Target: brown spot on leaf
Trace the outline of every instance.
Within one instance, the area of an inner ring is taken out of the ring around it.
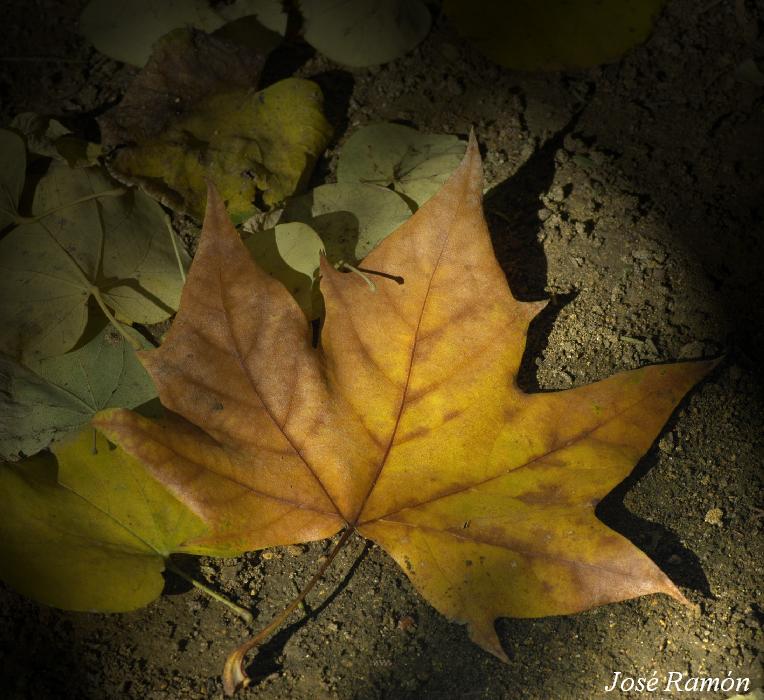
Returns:
[[[560,484],[544,484],[534,491],[527,492],[516,497],[520,501],[528,505],[545,505],[565,503],[569,500],[565,492]]]

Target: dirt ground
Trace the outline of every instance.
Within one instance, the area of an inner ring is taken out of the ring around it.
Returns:
[[[725,355],[720,367],[688,396],[636,469],[597,509],[600,519],[635,542],[665,570],[698,608],[690,611],[664,596],[651,596],[574,615],[534,620],[501,619],[496,625],[511,662],[506,666],[471,643],[463,627],[446,621],[415,592],[403,573],[381,549],[356,537],[308,600],[307,617],[296,617],[261,650],[249,668],[256,682],[240,698],[630,698],[605,691],[614,674],[665,678],[670,671],[696,676],[749,677],[751,690],[762,686],[762,539],[761,465],[764,452],[764,394],[759,360],[764,354],[763,194],[764,104],[761,88],[742,80],[737,66],[761,52],[762,6],[744,0],[670,0],[648,42],[614,65],[573,73],[523,74],[495,67],[441,21],[417,50],[385,67],[349,71],[305,50],[297,74],[319,81],[336,131],[332,148],[314,176],[315,183],[332,180],[334,152],[359,123],[395,119],[426,131],[466,134],[473,125],[484,153],[490,192],[485,202],[495,247],[517,297],[553,300],[533,327],[521,377],[525,389],[564,389],[649,363]],[[225,656],[249,631],[225,608],[169,574],[165,595],[143,610],[117,615],[71,613],[45,608],[0,587],[0,697],[11,699],[129,699],[222,698],[220,674]],[[21,110],[61,115],[92,131],[94,117],[116,102],[135,71],[97,53],[75,31],[82,2],[13,1],[0,8],[4,37],[0,60],[2,125]],[[256,631],[293,598],[332,543],[320,542],[221,560],[180,559],[177,563],[256,612]],[[718,698],[735,693],[685,693],[682,698]],[[270,80],[293,58],[282,57]]]

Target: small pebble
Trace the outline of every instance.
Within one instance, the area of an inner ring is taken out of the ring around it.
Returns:
[[[721,508],[712,508],[705,514],[704,521],[709,524],[714,525],[721,526],[723,523],[723,516],[724,514]]]

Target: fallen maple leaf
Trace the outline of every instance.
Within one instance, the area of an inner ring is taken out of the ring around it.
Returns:
[[[259,269],[246,252],[214,188],[210,188],[202,237],[173,327],[161,348],[141,356],[166,407],[180,416],[156,423],[124,409],[102,412],[94,424],[135,457],[208,523],[212,533],[194,544],[248,550],[328,537],[346,528],[335,553],[353,530],[375,541],[394,557],[424,597],[446,616],[467,624],[472,640],[501,659],[507,660],[493,626],[498,616],[532,617],[572,613],[610,602],[661,591],[683,602],[684,596],[646,555],[594,517],[595,504],[630,472],[685,392],[716,364],[712,361],[646,367],[568,391],[526,394],[515,383],[529,323],[545,304],[516,302],[495,258],[481,208],[481,161],[474,136],[460,166],[437,194],[363,260],[363,269],[377,271],[375,294],[358,275],[339,273],[323,260],[321,286],[327,307],[320,349],[314,349],[304,315],[283,286]],[[224,677],[227,693],[248,682],[241,665],[252,640],[229,657]]]

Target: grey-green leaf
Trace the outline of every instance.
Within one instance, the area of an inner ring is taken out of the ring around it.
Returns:
[[[430,12],[420,0],[332,0],[301,0],[299,6],[303,16],[305,40],[330,59],[347,66],[362,67],[384,63],[398,58],[419,44],[430,29]]]
[[[78,137],[56,119],[46,115],[41,115],[31,112],[27,112],[17,115],[11,122],[11,127],[24,135],[27,149],[30,153],[63,161],[74,167],[84,167],[94,165],[97,159],[102,153],[102,148],[100,144],[92,143]]]
[[[341,261],[353,263],[363,258],[381,241],[411,216],[411,209],[401,197],[389,189],[375,185],[344,182],[319,186],[307,194],[290,199],[286,204],[279,223],[300,222],[307,224],[317,232],[325,247],[328,259],[334,263]]]
[[[107,327],[82,348],[64,355],[33,362],[32,368],[25,367],[6,356],[0,355],[0,460],[15,460],[21,455],[31,455],[45,448],[55,439],[87,423],[98,410],[110,407],[136,407],[154,398],[156,394],[155,387],[125,339],[111,327]]]
[[[359,128],[343,146],[338,160],[337,177],[339,182],[362,182],[385,186],[392,185],[397,192],[420,206],[436,192],[458,165],[463,157],[466,143],[454,135],[426,134],[406,126],[389,123],[378,123]]]
[[[279,0],[237,0],[230,4],[213,9],[207,0],[134,0],[124,3],[115,3],[110,0],[91,0],[80,17],[80,28],[85,37],[100,51],[118,60],[138,66],[143,66],[151,53],[154,42],[173,29],[190,26],[212,32],[229,21],[250,15],[256,15],[260,23],[272,31],[284,34],[287,19],[281,8]]]
[[[299,222],[279,224],[270,229],[255,232],[245,242],[250,252],[261,268],[283,283],[309,318],[316,318],[320,313],[320,298],[318,294],[316,274],[324,247],[317,233],[307,224]]]
[[[115,315],[131,322],[154,323],[164,320],[178,307],[182,280],[165,216],[160,206],[143,193],[118,187],[99,169],[71,169],[63,163],[54,161],[36,189],[33,205],[35,220],[17,227],[0,241],[0,351],[24,361],[61,354],[72,348],[84,331],[88,318],[87,300],[96,292]],[[181,264],[188,265],[188,257],[181,252]]]

